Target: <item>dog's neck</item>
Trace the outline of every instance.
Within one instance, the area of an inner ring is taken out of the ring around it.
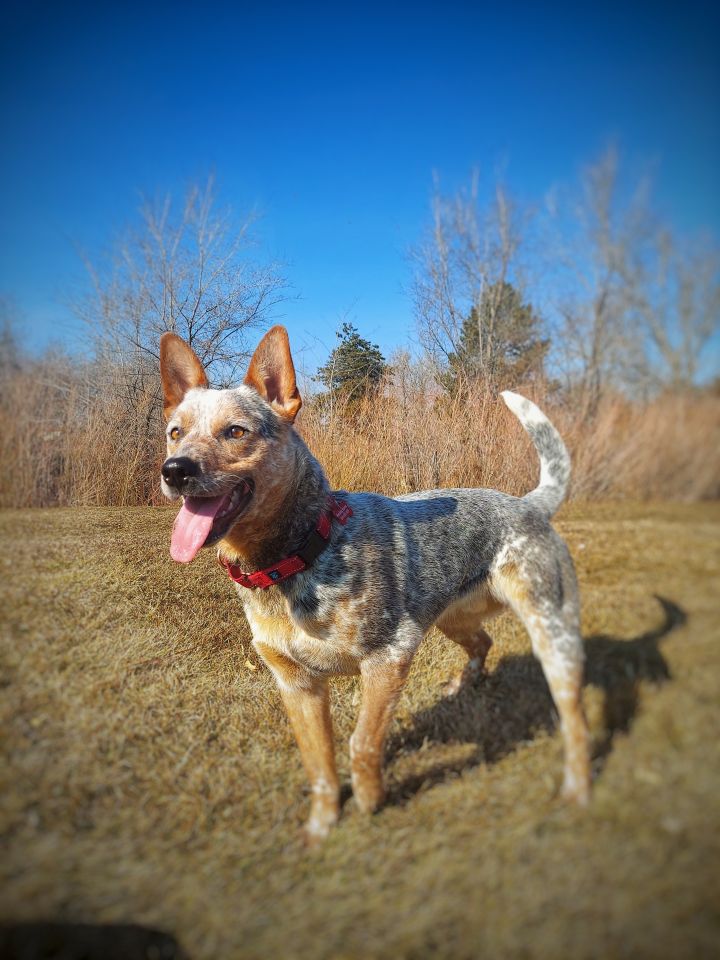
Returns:
[[[293,430],[292,441],[288,448],[288,462],[283,464],[277,480],[255,508],[266,513],[267,520],[259,523],[256,515],[245,523],[242,518],[220,544],[220,553],[232,563],[236,563],[249,572],[267,567],[296,552],[315,525],[320,514],[326,507],[329,485],[321,466],[312,455],[301,438]]]

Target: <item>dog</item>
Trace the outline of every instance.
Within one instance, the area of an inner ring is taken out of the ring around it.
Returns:
[[[173,527],[170,556],[188,564],[202,548],[218,544],[218,559],[236,585],[251,630],[253,646],[274,676],[297,741],[313,796],[304,835],[310,845],[324,838],[339,819],[340,804],[328,694],[330,676],[360,674],[362,691],[358,721],[350,740],[352,788],[357,806],[365,813],[375,812],[384,800],[382,768],[384,740],[416,650],[432,625],[465,650],[468,662],[450,685],[451,694],[481,672],[492,642],[481,623],[509,607],[524,623],[556,704],[564,746],[563,795],[580,804],[588,803],[591,782],[587,727],[581,703],[583,657],[576,576],[568,548],[549,523],[565,496],[570,474],[569,455],[556,429],[532,402],[506,390],[501,397],[527,430],[540,457],[541,473],[538,488],[520,498],[489,489],[440,489],[390,498],[372,493],[332,493],[322,468],[293,427],[301,403],[286,329],[274,325],[257,346],[243,384],[234,389],[211,390],[203,366],[191,348],[173,332],[161,337],[160,361],[168,455],[161,469],[164,496],[184,500]]]

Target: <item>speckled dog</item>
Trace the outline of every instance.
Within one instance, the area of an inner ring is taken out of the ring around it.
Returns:
[[[190,562],[202,547],[219,544],[219,558],[236,584],[252,631],[254,646],[276,678],[312,788],[311,812],[304,831],[309,843],[324,837],[339,817],[339,785],[336,771],[327,685],[330,675],[361,674],[362,703],[350,746],[353,790],[359,809],[371,813],[383,802],[382,755],[387,729],[418,645],[433,625],[467,651],[467,665],[450,686],[450,694],[482,669],[492,641],[480,623],[508,607],[524,622],[545,674],[560,717],[565,753],[563,795],[582,804],[588,801],[590,782],[587,730],[580,699],[583,663],[577,584],[569,551],[548,522],[564,498],[569,476],[569,457],[559,434],[535,405],[513,392],[501,395],[531,435],[541,460],[540,486],[522,498],[484,489],[433,490],[392,499],[372,493],[331,495],[324,472],[292,426],[301,405],[286,330],[276,325],[259,343],[244,383],[234,390],[211,390],[198,357],[178,336],[167,332],[161,339],[161,371],[167,421],[168,458],[162,468],[162,489],[167,498],[185,498],[173,529],[171,556],[179,562]]]

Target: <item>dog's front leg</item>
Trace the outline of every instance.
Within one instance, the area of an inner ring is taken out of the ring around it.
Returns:
[[[327,679],[316,676],[272,648],[260,643],[255,643],[256,648],[275,676],[299,749],[312,792],[311,812],[304,828],[304,840],[310,847],[323,839],[339,818],[339,783],[336,771]]]
[[[407,678],[412,657],[393,660],[381,655],[376,655],[361,662],[362,692],[361,706],[357,724],[350,740],[352,786],[356,802],[362,812],[371,813],[378,809],[385,797],[382,770],[385,737],[396,705]]]

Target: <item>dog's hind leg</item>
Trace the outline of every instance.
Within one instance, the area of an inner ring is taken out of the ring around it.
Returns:
[[[384,799],[385,794],[382,771],[384,741],[394,710],[406,681],[413,653],[395,659],[382,652],[367,658],[361,662],[362,699],[357,723],[350,740],[351,770],[353,792],[358,806],[363,813],[371,813],[378,809]]]
[[[564,773],[562,791],[563,797],[583,805],[589,801],[591,778],[588,729],[582,706],[581,697],[583,666],[582,656],[568,651],[565,643],[558,644],[554,624],[528,622],[527,626],[533,643],[533,650],[540,661],[558,712],[564,745]],[[580,647],[581,639],[579,634],[572,638],[572,646]]]
[[[456,672],[444,686],[443,693],[447,696],[454,696],[465,686],[473,682],[484,670],[485,662],[492,645],[492,639],[480,625],[481,614],[474,610],[449,611],[441,616],[436,623],[437,628],[449,639],[463,648],[468,658],[462,669]]]
[[[560,578],[556,598],[551,600],[545,592],[539,593],[530,586],[527,572],[520,577],[514,564],[510,564],[495,575],[495,584],[524,624],[530,636],[534,654],[539,659],[558,713],[564,746],[564,772],[562,796],[585,806],[589,800],[591,777],[588,729],[581,702],[584,655],[579,623],[575,579],[572,569],[563,564],[558,572]]]

